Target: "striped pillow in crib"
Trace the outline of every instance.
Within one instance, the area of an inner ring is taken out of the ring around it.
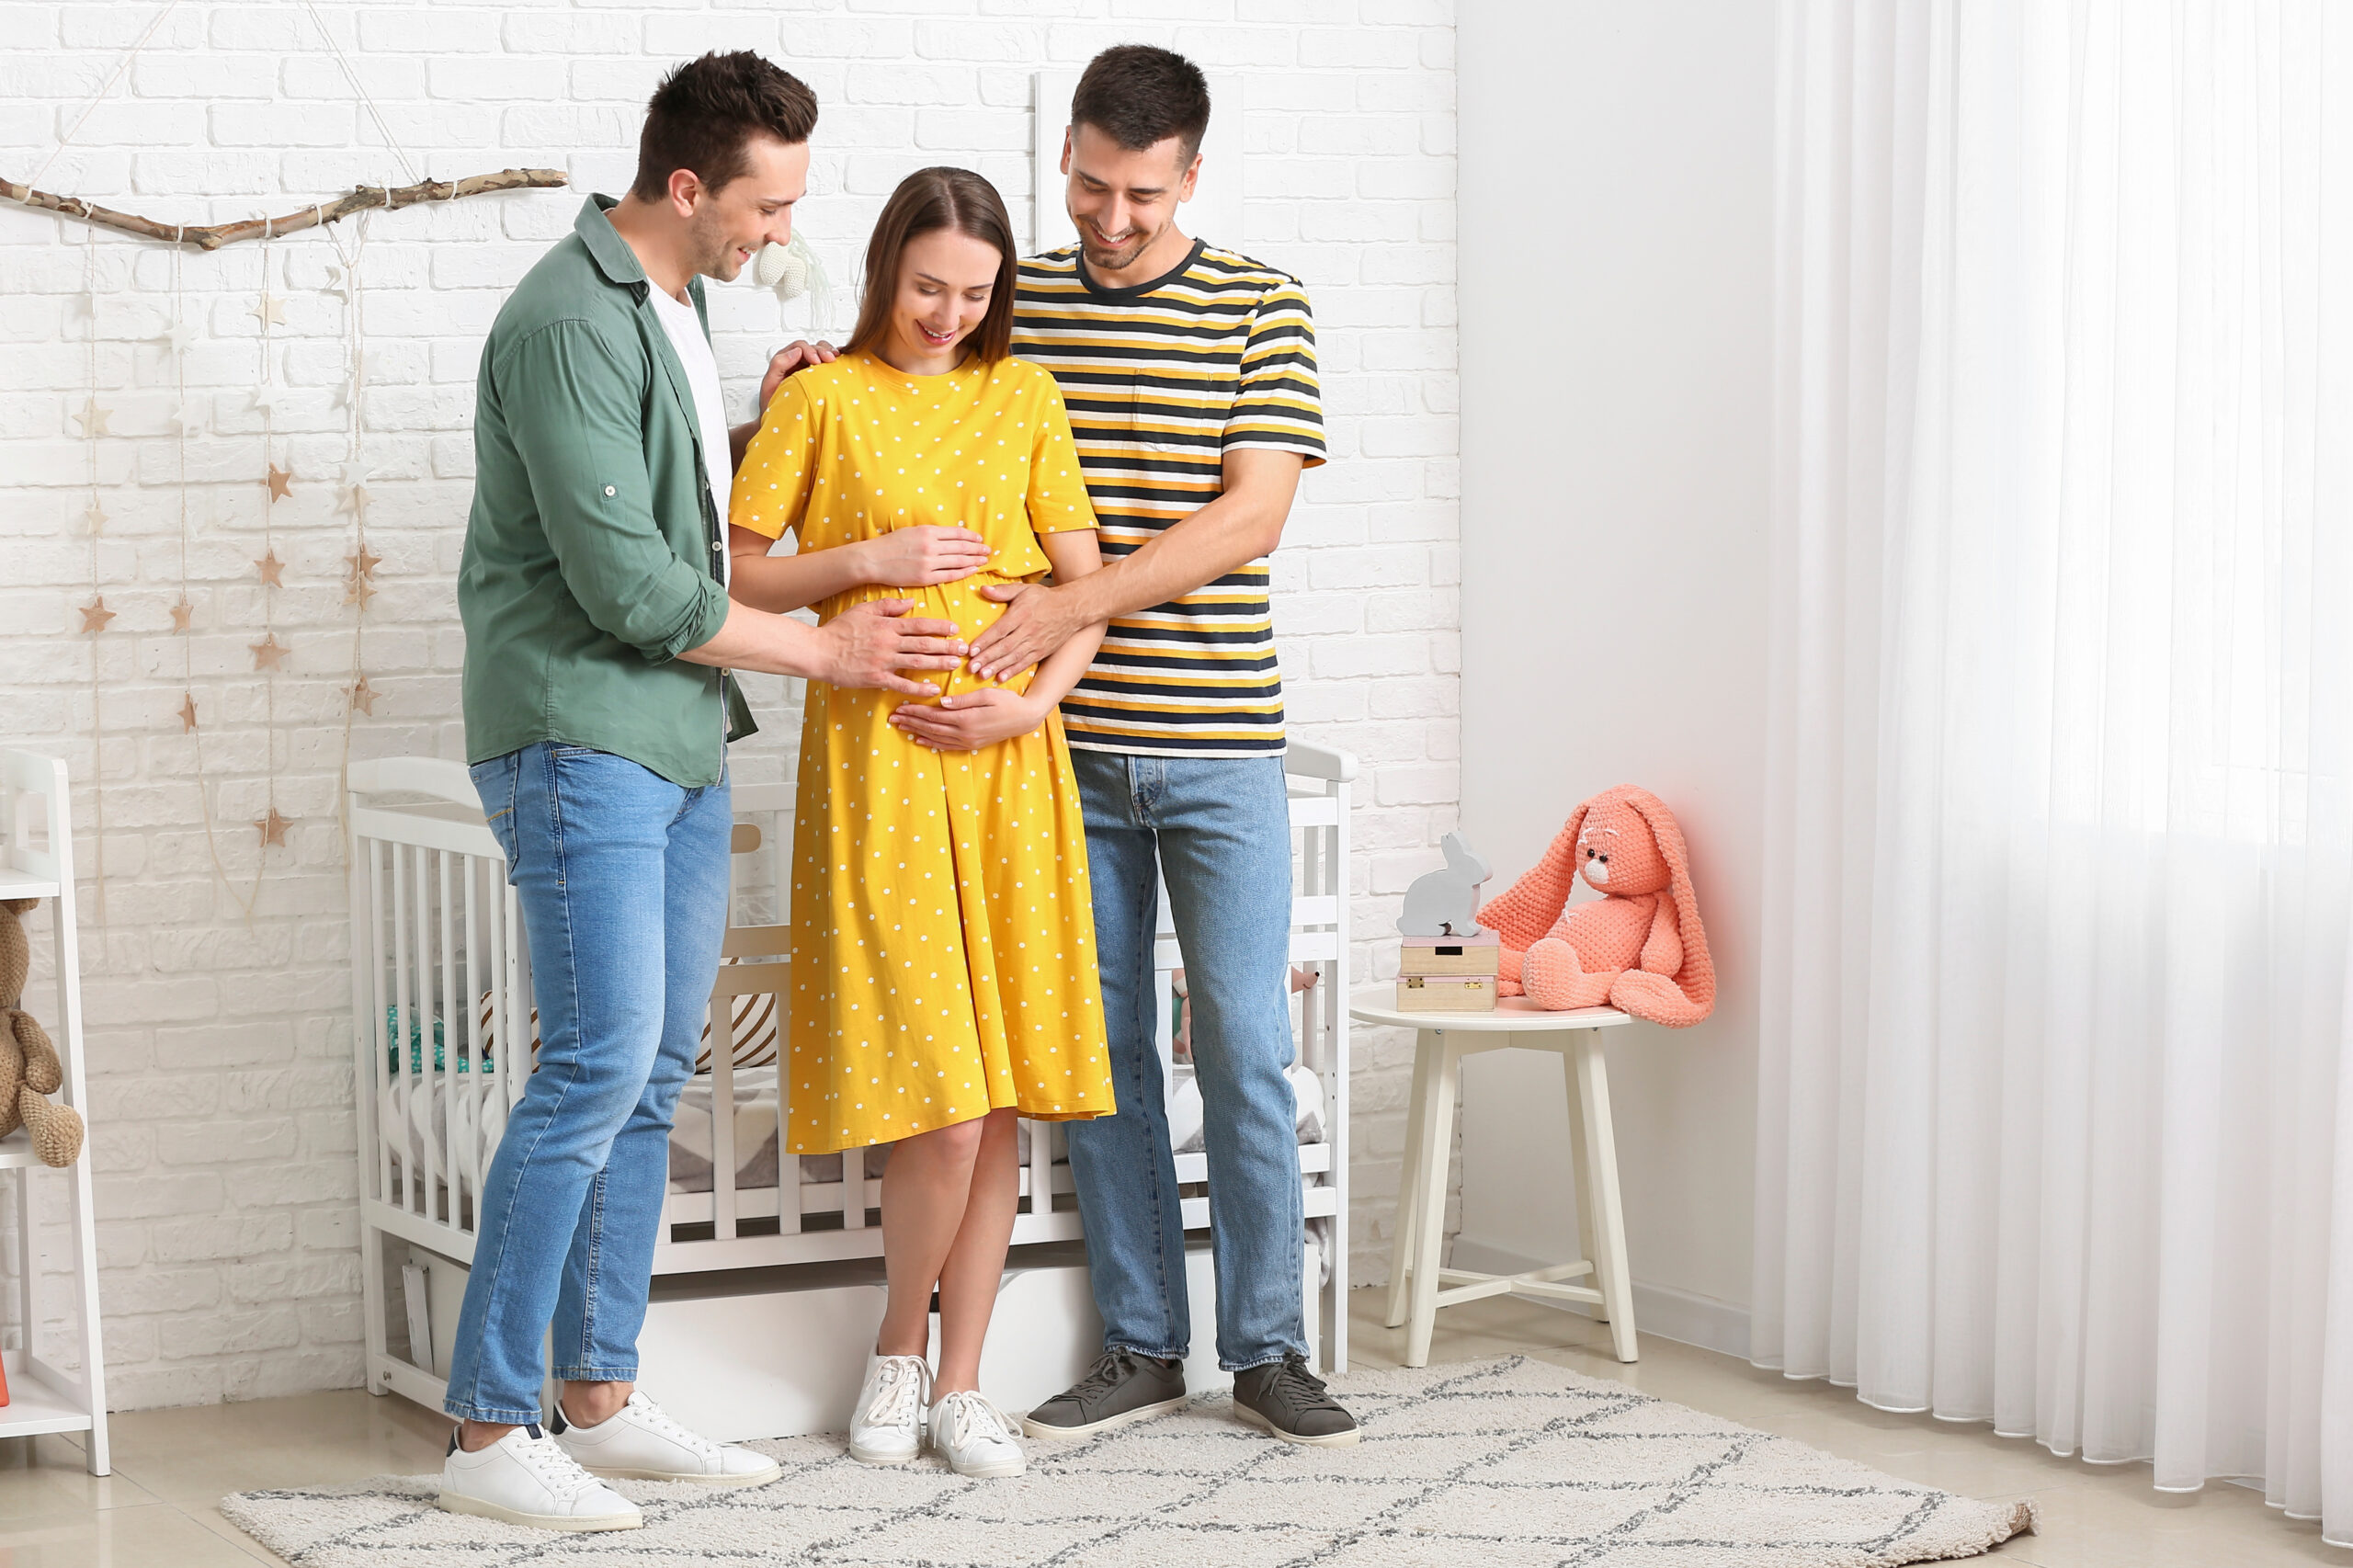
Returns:
[[[779,1056],[779,1021],[775,994],[764,992],[737,994],[732,998],[732,1062],[736,1069],[771,1065]],[[494,1010],[491,994],[485,991],[479,1003],[480,1041],[486,1053],[494,1047]],[[701,1074],[711,1071],[711,1027],[707,1017],[701,1034],[695,1071]],[[531,1049],[534,1060],[539,1047],[537,1007],[529,1015],[532,1031]]]

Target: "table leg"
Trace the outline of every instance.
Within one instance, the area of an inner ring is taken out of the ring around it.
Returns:
[[[1451,1140],[1460,1060],[1449,1037],[1437,1032],[1430,1078],[1424,1094],[1423,1114],[1418,1119],[1421,1134],[1421,1167],[1405,1366],[1417,1368],[1426,1365],[1434,1326],[1447,1194],[1450,1173]]]
[[[1549,1038],[1561,1043],[1557,1047],[1565,1082],[1572,1178],[1575,1194],[1578,1229],[1578,1260],[1594,1264],[1593,1286],[1600,1290],[1603,1226],[1596,1199],[1596,1184],[1590,1176],[1577,1056],[1578,1032]],[[1610,1314],[1606,1301],[1592,1310],[1597,1321],[1607,1322]]]
[[[1388,1327],[1400,1327],[1406,1320],[1418,1232],[1419,1199],[1426,1152],[1420,1143],[1428,1075],[1442,1049],[1441,1038],[1431,1030],[1419,1030],[1410,1078],[1410,1092],[1394,1224],[1392,1271],[1385,1320]]]
[[[1575,1055],[1578,1108],[1586,1147],[1585,1165],[1578,1175],[1591,1188],[1598,1225],[1592,1245],[1599,1290],[1605,1300],[1616,1358],[1626,1363],[1638,1359],[1606,1068],[1600,1032],[1589,1029],[1579,1033]]]

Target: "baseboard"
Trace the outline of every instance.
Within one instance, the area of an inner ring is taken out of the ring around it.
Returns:
[[[1637,1333],[1655,1335],[1745,1359],[1749,1350],[1749,1315],[1746,1308],[1668,1287],[1650,1285],[1636,1279],[1631,1288]],[[1449,1266],[1479,1272],[1506,1274],[1539,1268],[1554,1260],[1531,1257],[1463,1235],[1453,1238]],[[1591,1317],[1593,1310],[1580,1303],[1546,1301],[1542,1303]]]

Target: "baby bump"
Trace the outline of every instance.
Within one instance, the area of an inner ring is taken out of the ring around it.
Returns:
[[[1024,579],[985,570],[952,583],[915,588],[865,585],[836,597],[821,607],[821,625],[854,605],[885,599],[911,601],[908,618],[945,620],[956,625],[955,635],[969,644],[1003,615],[1006,606],[982,595],[983,587],[1021,583]],[[974,677],[967,663],[951,670],[910,672],[935,687],[935,694],[925,698],[885,696],[892,707],[901,702],[936,702],[938,697],[992,687],[1017,692],[1026,691],[1032,672],[1027,671],[1004,680],[983,681]]]

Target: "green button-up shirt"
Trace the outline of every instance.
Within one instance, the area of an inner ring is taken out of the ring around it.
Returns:
[[[722,778],[729,710],[745,733],[749,718],[722,671],[676,657],[712,639],[727,614],[722,525],[704,477],[692,391],[649,298],[652,286],[635,255],[605,215],[613,199],[592,195],[569,235],[527,273],[497,316],[483,351],[477,382],[476,483],[457,588],[467,645],[461,690],[469,761],[483,761],[540,741],[584,745],[626,756],[682,787],[708,786]],[[708,332],[700,278],[688,290]]]

